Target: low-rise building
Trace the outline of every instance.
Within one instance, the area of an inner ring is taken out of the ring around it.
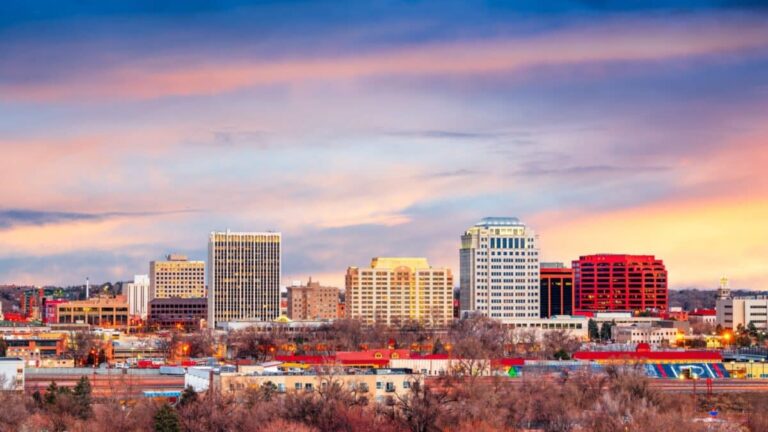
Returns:
[[[581,340],[588,340],[588,318],[581,316],[557,315],[549,318],[524,318],[511,320],[504,323],[506,327],[529,331],[533,331],[537,339],[541,339],[544,334],[549,331],[564,331]]]
[[[706,324],[713,325],[713,326],[717,324],[717,313],[715,309],[705,309],[697,308],[690,312],[689,313],[689,320],[692,324],[698,322]]]
[[[207,299],[203,298],[159,298],[149,301],[148,321],[150,326],[156,326],[160,328],[172,328],[199,329],[202,321],[206,320],[208,312],[207,307]]]
[[[225,395],[240,396],[248,389],[255,389],[265,385],[270,385],[278,392],[310,392],[319,390],[331,385],[338,385],[353,392],[359,397],[363,397],[372,402],[384,403],[388,397],[404,396],[409,391],[415,377],[410,370],[386,369],[375,369],[371,370],[359,370],[352,373],[341,370],[335,370],[327,373],[283,374],[248,374],[235,372],[231,373],[222,372],[214,383],[218,385],[221,393]]]
[[[10,357],[2,357],[0,360],[0,390],[24,391],[25,373],[24,360],[20,358]]]
[[[676,346],[678,342],[683,340],[684,332],[674,326],[666,327],[659,327],[648,324],[629,324],[611,326],[611,337],[614,342],[622,344],[637,344],[644,343],[653,345]]]
[[[17,357],[26,360],[37,360],[59,356],[66,350],[66,335],[63,333],[39,332],[28,333],[18,332],[1,336],[6,345],[6,356],[11,357]]]
[[[69,323],[81,323],[104,327],[127,327],[129,324],[129,308],[125,297],[121,296],[115,297],[98,297],[80,301],[73,301],[57,305],[58,323],[68,324]]]

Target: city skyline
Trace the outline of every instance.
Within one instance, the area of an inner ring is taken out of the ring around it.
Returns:
[[[217,230],[282,232],[283,285],[309,277],[342,288],[345,268],[378,256],[425,256],[434,267],[449,267],[458,279],[461,232],[486,216],[517,217],[540,236],[541,261],[570,262],[582,255],[609,253],[655,255],[667,264],[670,288],[714,288],[725,274],[736,288],[767,289],[768,191],[768,31],[766,10],[713,2],[695,7],[686,2],[623,3],[522,2],[513,7],[455,2],[360,4],[334,2],[249,5],[235,0],[214,4],[193,1],[154,6],[120,3],[91,5],[84,10],[53,1],[32,9],[10,2],[0,5],[0,147],[4,163],[0,175],[0,283],[69,285],[92,281],[128,281],[170,252],[205,261],[207,233]]]

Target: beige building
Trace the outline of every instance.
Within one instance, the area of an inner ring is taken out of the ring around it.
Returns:
[[[205,283],[205,263],[201,261],[189,261],[185,255],[170,254],[165,261],[150,261],[150,299],[159,298],[200,298],[206,296]]]
[[[674,327],[658,327],[647,324],[635,324],[631,325],[616,325],[611,328],[612,338],[615,343],[626,344],[632,344],[645,343],[654,345],[669,346],[677,346],[679,340],[681,344],[685,334],[684,330]]]
[[[339,289],[335,287],[329,287],[321,286],[319,282],[314,281],[310,278],[307,284],[302,286],[292,286],[287,288],[288,299],[287,316],[293,320],[312,320],[333,319],[337,318],[337,312],[339,300]]]
[[[453,278],[450,268],[431,268],[426,258],[380,258],[372,259],[370,268],[349,267],[346,274],[346,313],[348,317],[370,323],[376,322],[391,325],[396,325],[412,320],[419,321],[427,325],[438,326],[447,326],[453,318]]]
[[[244,321],[271,321],[278,317],[280,312],[281,246],[281,234],[274,232],[212,232],[209,237],[208,250],[208,279],[209,283],[208,308],[208,325],[212,328],[221,322]]]
[[[768,329],[768,296],[762,295],[747,297],[724,298],[716,300],[716,323],[724,328],[736,330],[740,325],[746,328],[751,322],[759,329]]]
[[[320,390],[326,386],[335,384],[354,392],[357,396],[366,398],[371,402],[384,403],[388,397],[404,396],[410,391],[410,387],[415,377],[411,374],[397,372],[390,369],[375,369],[363,373],[331,375],[303,374],[268,374],[222,373],[214,378],[214,385],[218,385],[223,395],[242,396],[247,389],[256,389],[271,382],[277,392],[310,392]]]
[[[129,325],[129,306],[124,296],[118,296],[114,298],[97,297],[81,301],[75,301],[57,304],[57,311],[58,323],[64,323],[68,324],[77,323],[81,323],[104,327],[124,327]]]

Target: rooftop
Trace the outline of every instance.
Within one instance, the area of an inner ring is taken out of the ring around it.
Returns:
[[[525,226],[518,218],[514,217],[487,217],[478,222],[473,226],[486,228],[493,227],[518,226]]]

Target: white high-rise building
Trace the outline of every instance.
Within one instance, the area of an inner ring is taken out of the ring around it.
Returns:
[[[126,295],[129,307],[129,314],[132,316],[140,316],[142,320],[146,319],[148,312],[148,304],[150,300],[150,280],[149,275],[135,275],[133,283],[126,283]]]
[[[278,317],[280,312],[281,246],[281,234],[273,232],[226,232],[211,232],[208,247],[208,326],[212,328],[221,322],[240,321],[271,321]]]
[[[540,269],[538,239],[534,231],[516,218],[506,217],[487,217],[468,229],[461,237],[460,262],[460,308],[462,313],[481,313],[492,318],[504,321],[535,318],[539,317],[539,273]]]

